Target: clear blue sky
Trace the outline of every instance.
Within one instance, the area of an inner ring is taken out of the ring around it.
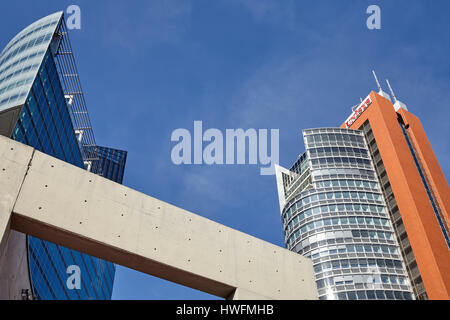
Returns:
[[[450,177],[450,128],[448,124],[450,92],[450,22],[448,18],[449,0],[401,0],[391,1],[341,0],[320,1],[218,0],[78,1],[3,1],[1,5],[0,34],[0,48],[4,47],[15,34],[35,20],[73,4],[81,6],[82,29],[69,32],[98,144],[129,150],[124,184],[140,191],[283,247],[283,238],[274,176],[259,176],[259,166],[175,166],[171,161],[171,132],[178,127],[192,129],[194,120],[202,120],[204,128],[280,128],[280,165],[289,166],[304,148],[300,135],[301,129],[325,126],[339,126],[351,112],[350,108],[377,87],[370,73],[373,67],[381,78],[389,78],[397,95],[422,122],[446,177]],[[118,266],[113,295],[113,299],[198,299],[214,297]],[[371,4],[379,4],[382,15],[382,30],[366,29],[366,8]]]

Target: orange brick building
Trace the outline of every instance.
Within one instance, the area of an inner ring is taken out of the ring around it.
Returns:
[[[341,127],[363,130],[365,134],[368,145],[384,195],[413,288],[417,299],[450,299],[450,242],[449,238],[450,206],[450,189],[420,122],[416,116],[409,112],[404,104],[398,101],[393,104],[387,94],[380,90],[379,94],[372,91]]]

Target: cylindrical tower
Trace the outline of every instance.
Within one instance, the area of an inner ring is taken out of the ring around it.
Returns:
[[[361,131],[333,128],[303,130],[306,152],[301,156],[290,170],[279,168],[277,174],[279,189],[281,211],[287,248],[312,259],[320,299],[412,299],[412,291],[388,214],[383,196],[377,179],[364,136]]]

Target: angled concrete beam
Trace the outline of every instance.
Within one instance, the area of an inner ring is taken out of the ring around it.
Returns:
[[[0,166],[7,161],[9,178],[5,187],[0,187],[0,199],[6,199],[0,210],[0,239],[5,233],[9,222],[12,229],[25,233],[155,276],[224,298],[249,299],[317,299],[317,292],[311,260],[282,248],[217,223],[98,176],[0,136]]]

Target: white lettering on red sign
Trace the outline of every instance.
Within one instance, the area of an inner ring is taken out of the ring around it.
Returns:
[[[367,108],[371,105],[372,101],[369,95],[354,111],[350,116],[345,122],[346,129],[347,128],[349,128],[359,117]]]

